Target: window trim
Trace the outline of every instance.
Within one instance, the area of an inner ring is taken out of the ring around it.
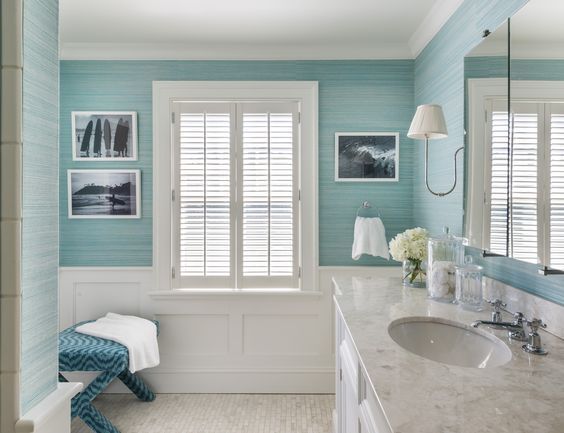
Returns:
[[[493,79],[468,79],[468,130],[467,169],[465,179],[467,179],[465,209],[465,236],[469,241],[469,245],[478,246],[482,249],[487,249],[485,233],[484,219],[489,213],[489,208],[484,204],[485,179],[488,174],[484,163],[487,147],[486,140],[488,140],[486,133],[487,129],[484,120],[484,112],[487,100],[507,98],[507,78],[495,78]]]
[[[254,100],[258,102],[262,100],[297,100],[301,106],[300,126],[299,130],[301,146],[300,165],[302,211],[300,232],[301,281],[300,290],[305,291],[318,291],[317,267],[318,263],[318,126],[318,82],[312,81],[153,81],[153,249],[154,289],[158,292],[177,290],[172,287],[172,252],[171,237],[172,223],[171,200],[172,188],[170,174],[173,149],[171,119],[173,102],[181,100],[188,101],[199,101]]]

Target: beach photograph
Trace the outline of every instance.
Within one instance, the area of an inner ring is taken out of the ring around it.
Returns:
[[[137,114],[133,112],[90,112],[74,111],[72,115],[72,144],[73,160],[92,161],[98,160],[130,161],[137,160]]]
[[[399,181],[399,133],[336,133],[335,146],[336,159],[335,164],[335,181]]]
[[[68,206],[69,218],[140,218],[140,170],[68,170],[68,191],[69,195]]]

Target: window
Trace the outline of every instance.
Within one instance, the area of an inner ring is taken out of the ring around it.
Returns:
[[[173,205],[173,246],[174,264],[173,286],[181,288],[297,288],[299,273],[298,247],[299,243],[299,165],[298,118],[299,106],[297,102],[280,102],[258,103],[246,102],[216,103],[180,102],[173,105],[174,153],[173,173],[175,186]]]
[[[503,137],[507,130],[507,111],[492,102],[488,114],[490,128],[488,133],[491,138],[491,182],[489,186],[490,200],[489,236],[491,251],[506,254],[506,225],[509,220],[509,241],[507,249],[510,256],[530,263],[548,263],[554,267],[564,267],[564,103],[556,102],[536,102],[519,101],[512,104],[512,115],[510,133],[514,142],[509,156],[506,140],[496,138]],[[509,203],[509,217],[507,213],[507,203]]]
[[[317,291],[318,228],[317,223],[317,82],[298,81],[286,82],[264,81],[259,82],[229,81],[164,81],[153,83],[153,265],[157,295],[176,289],[173,295],[182,295],[185,290],[287,290]]]

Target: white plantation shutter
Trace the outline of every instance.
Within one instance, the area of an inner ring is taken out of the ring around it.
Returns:
[[[234,187],[232,163],[232,107],[228,104],[185,104],[178,104],[175,125],[177,132],[176,154],[177,158],[175,210],[178,218],[175,236],[178,243],[175,274],[179,287],[210,287],[223,288],[232,287],[234,274],[234,250],[233,246],[232,197]]]
[[[298,104],[280,102],[258,103],[193,103],[174,103],[175,157],[173,172],[175,189],[173,243],[177,244],[175,254],[174,284],[175,288],[299,288],[299,258],[297,253],[299,245],[298,158]]]
[[[297,241],[298,223],[298,187],[297,104],[276,104],[246,103],[239,106],[240,155],[239,170],[240,185],[238,189],[239,215],[239,286],[249,288],[272,287],[298,287],[298,245]]]
[[[547,124],[549,121],[550,161],[550,228],[548,242],[550,246],[548,250],[550,258],[546,261],[550,266],[561,269],[564,268],[564,103],[558,104],[554,103],[547,106]]]
[[[539,246],[538,202],[539,198],[538,181],[539,172],[538,167],[539,158],[538,154],[539,142],[542,142],[541,131],[539,131],[539,117],[542,117],[542,104],[528,103],[512,103],[512,120],[511,127],[512,147],[510,203],[511,222],[510,227],[510,256],[528,262],[535,263],[539,262],[538,244]]]
[[[511,189],[510,210],[511,216],[509,256],[532,263],[541,263],[557,268],[564,268],[564,103],[548,103],[520,101],[512,104],[512,120],[511,131],[513,142],[511,161]],[[503,139],[505,122],[507,113],[502,110],[492,109],[490,115],[492,126],[489,131],[491,142],[491,213],[488,226],[491,250],[503,254],[505,250],[505,202],[507,198],[504,189],[508,169],[507,158],[507,145]]]
[[[509,155],[508,151],[509,121],[507,109],[507,101],[499,100],[494,101],[490,101],[487,113],[489,121],[489,152],[491,156],[491,165],[488,170],[491,184],[489,195],[489,227],[485,227],[486,232],[484,238],[489,240],[489,248],[486,244],[486,249],[498,254],[507,254],[507,233],[506,229],[508,220],[507,206],[508,202],[508,175],[509,167],[508,163]]]

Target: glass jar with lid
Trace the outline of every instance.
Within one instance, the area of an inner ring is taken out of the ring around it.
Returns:
[[[448,227],[444,227],[442,236],[430,238],[428,242],[428,255],[427,288],[429,297],[435,300],[445,302],[455,302],[456,278],[456,267],[464,264],[464,239],[450,234]]]
[[[464,265],[456,267],[456,302],[464,308],[467,309],[479,311],[482,309],[483,294],[482,285],[482,267],[474,264],[471,256],[466,256]]]

